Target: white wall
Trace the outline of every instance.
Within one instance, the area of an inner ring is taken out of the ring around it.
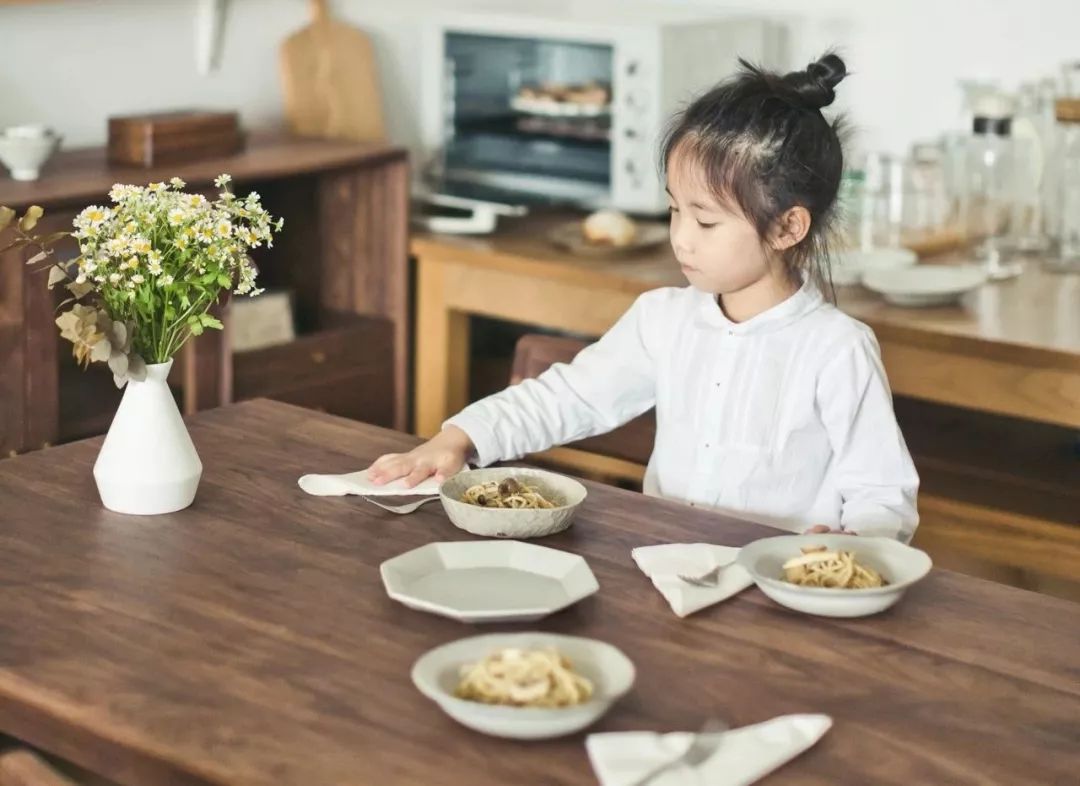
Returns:
[[[108,114],[187,106],[239,108],[248,126],[272,123],[281,115],[276,52],[283,38],[307,20],[307,0],[229,0],[224,53],[220,70],[204,78],[195,73],[193,37],[194,0],[59,0],[29,5],[0,5],[0,126],[32,121],[48,123],[63,132],[70,147],[102,142]],[[959,97],[956,83],[960,76],[998,78],[1009,84],[1055,72],[1065,59],[1080,59],[1080,0],[783,0],[727,2],[720,0],[668,0],[663,4],[690,12],[758,14],[782,20],[789,25],[792,63],[801,66],[829,45],[839,45],[855,75],[841,87],[839,105],[851,114],[864,145],[901,152],[914,140],[932,137],[957,120]],[[418,60],[419,29],[426,14],[435,8],[476,6],[475,0],[331,0],[336,14],[366,28],[374,38],[385,90],[389,131],[395,138],[412,146],[417,138]],[[529,0],[527,7],[605,4],[605,0]],[[488,0],[484,6],[506,9],[523,6],[520,0]]]

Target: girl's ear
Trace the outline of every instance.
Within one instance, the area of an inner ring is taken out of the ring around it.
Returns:
[[[769,233],[768,238],[769,245],[776,251],[783,251],[796,245],[804,239],[810,230],[811,218],[809,211],[803,206],[794,206],[783,213],[774,223]]]

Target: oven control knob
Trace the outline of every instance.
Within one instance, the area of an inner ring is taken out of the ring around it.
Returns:
[[[633,89],[627,92],[625,103],[630,110],[641,113],[646,110],[648,102],[646,94],[642,89]]]

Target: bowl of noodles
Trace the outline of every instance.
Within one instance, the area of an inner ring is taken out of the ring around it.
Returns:
[[[781,605],[797,611],[827,617],[862,617],[882,612],[897,603],[909,587],[926,576],[933,564],[925,552],[888,538],[827,534],[770,537],[753,542],[741,549],[737,560],[751,575],[762,592]]]
[[[446,480],[440,488],[441,501],[450,520],[458,527],[473,534],[486,537],[525,538],[539,537],[560,532],[569,526],[587,494],[585,487],[574,479],[554,473],[530,468],[492,468],[464,471]]]
[[[415,662],[411,676],[416,687],[451,717],[475,731],[513,739],[546,739],[572,734],[592,724],[633,687],[636,670],[627,656],[615,647],[599,640],[538,632],[478,635],[454,641],[429,651]]]

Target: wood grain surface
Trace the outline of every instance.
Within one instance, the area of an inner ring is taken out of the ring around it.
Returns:
[[[256,401],[201,413],[188,422],[206,469],[194,507],[156,518],[125,517],[102,510],[89,472],[100,443],[93,439],[0,462],[0,730],[127,786],[216,783],[255,786],[370,784],[593,784],[581,736],[527,744],[490,738],[461,728],[412,688],[409,667],[426,649],[480,630],[404,608],[385,596],[377,568],[386,559],[431,541],[468,539],[434,505],[406,518],[385,514],[354,498],[314,498],[296,488],[299,474],[357,470],[379,455],[415,444],[414,438],[276,403]],[[621,647],[638,666],[638,685],[595,729],[668,731],[698,728],[705,717],[717,716],[737,726],[792,712],[825,712],[835,717],[835,727],[817,747],[763,781],[770,784],[1047,784],[1072,782],[1080,766],[1080,606],[936,570],[891,611],[873,618],[845,621],[812,618],[784,610],[753,590],[680,621],[630,559],[633,546],[698,540],[737,546],[773,532],[765,527],[591,483],[587,500],[574,527],[542,544],[584,555],[599,579],[601,592],[533,627],[603,639]]]

